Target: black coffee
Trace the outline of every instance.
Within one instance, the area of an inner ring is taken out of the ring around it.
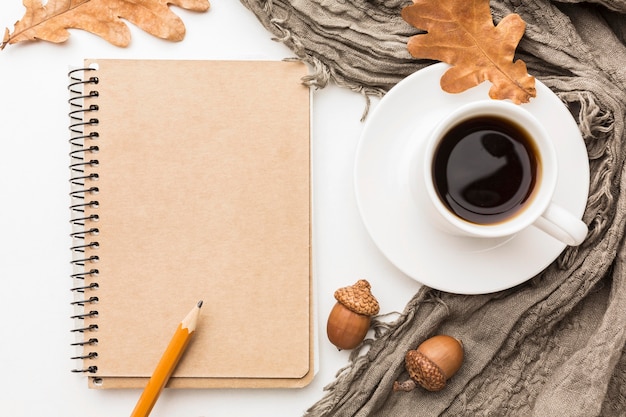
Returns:
[[[531,195],[535,184],[539,167],[538,155],[534,144],[525,130],[510,121],[495,116],[480,116],[462,122],[451,128],[444,136],[435,152],[433,171],[434,186],[442,202],[459,217],[475,224],[491,224],[500,222],[511,217],[523,208]]]

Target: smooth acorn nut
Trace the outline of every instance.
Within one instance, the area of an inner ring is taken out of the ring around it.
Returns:
[[[364,339],[371,324],[371,317],[379,313],[379,304],[375,297],[371,294],[369,281],[363,279],[358,281],[352,286],[341,288],[335,291],[334,296],[337,302],[331,311],[327,323],[327,332],[328,338],[338,349],[352,349],[359,345]]]
[[[405,357],[405,367],[411,379],[402,383],[394,382],[394,391],[410,391],[418,384],[429,391],[438,391],[443,389],[446,385],[447,380],[451,378],[461,367],[464,357],[464,349],[462,343],[457,339],[453,337],[445,335],[438,335],[424,341],[417,349],[408,351]]]

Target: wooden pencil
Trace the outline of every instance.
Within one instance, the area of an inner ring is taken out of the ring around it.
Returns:
[[[178,326],[174,334],[139,399],[130,417],[148,417],[159,396],[183,354],[195,330],[202,302],[200,300],[195,307],[191,310]]]

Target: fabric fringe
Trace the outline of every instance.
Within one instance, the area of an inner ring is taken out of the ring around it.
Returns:
[[[316,88],[323,88],[331,81],[340,87],[359,93],[364,97],[365,103],[361,121],[365,121],[371,105],[371,97],[382,97],[397,80],[395,74],[391,75],[392,81],[382,85],[373,80],[366,84],[358,75],[345,72],[352,72],[351,68],[340,68],[336,66],[337,62],[329,62],[318,54],[309,45],[305,45],[303,35],[295,34],[291,28],[292,21],[305,22],[310,22],[306,12],[308,4],[297,8],[302,1],[250,0],[242,0],[243,4],[251,10],[265,27],[274,35],[273,40],[283,43],[291,49],[301,61],[305,62],[311,66],[312,73],[304,77],[303,81],[306,85]],[[405,76],[415,71],[405,67]]]

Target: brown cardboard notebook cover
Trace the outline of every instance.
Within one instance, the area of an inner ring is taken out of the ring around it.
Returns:
[[[93,388],[143,387],[180,320],[199,299],[204,302],[197,331],[168,386],[173,387],[299,387],[307,384],[313,376],[313,326],[310,249],[310,92],[300,81],[307,71],[302,63],[258,61],[198,61],[86,60],[85,66],[96,66],[96,70],[85,72],[85,78],[97,77],[98,83],[86,83],[84,89],[99,92],[84,99],[84,107],[98,105],[85,115],[86,124],[84,135],[97,131],[98,136],[84,139],[84,148],[98,147],[85,154],[85,159],[99,162],[85,165],[85,189],[98,188],[85,199],[99,202],[86,208],[84,216],[98,215],[86,221],[84,228],[98,227],[97,235],[85,234],[85,270],[98,269],[98,273],[84,274],[84,287],[97,282],[97,288],[85,289],[82,298],[98,297],[97,302],[85,303],[84,310],[98,312],[81,320],[81,326],[97,325],[97,331],[83,331],[84,340],[97,339],[97,344],[84,345],[84,356],[96,351],[98,356],[83,359]]]

